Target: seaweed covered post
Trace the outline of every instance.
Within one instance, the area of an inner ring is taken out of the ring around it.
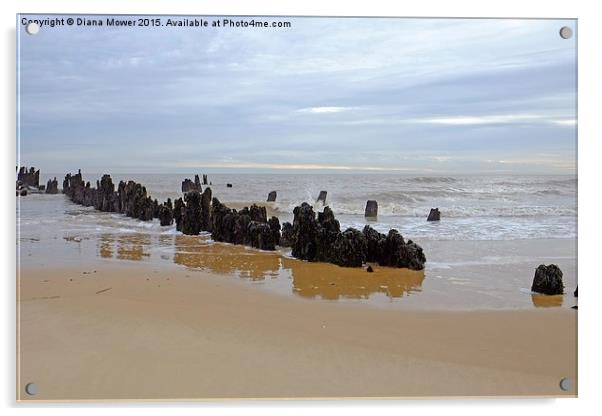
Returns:
[[[287,222],[283,226],[283,241],[292,245],[292,255],[297,258],[310,261],[324,261],[347,267],[358,267],[367,262],[376,262],[382,266],[405,268],[416,270],[422,270],[426,261],[422,248],[411,240],[405,241],[399,232],[393,229],[386,235],[380,233],[368,226],[361,232],[350,227],[341,233],[339,224],[330,208],[326,207],[322,213],[318,213],[317,221],[312,207],[306,202],[294,209],[294,218],[291,231]]]
[[[159,204],[157,200],[150,197],[147,192],[146,187],[133,181],[120,181],[116,189],[110,175],[106,174],[96,181],[96,187],[92,187],[89,181],[84,183],[80,169],[77,174],[67,174],[63,181],[63,192],[72,202],[86,206],[91,206],[100,211],[121,213],[129,217],[145,221],[149,221],[159,217],[161,225],[170,225],[173,221],[173,211],[170,199],[167,204]],[[51,194],[58,184],[55,178],[52,182],[49,181],[47,189]]]
[[[198,235],[201,230],[202,215],[201,200],[201,196],[199,192],[195,191],[191,191],[185,194],[184,199],[185,205],[181,214],[181,230],[183,234],[192,235]]]
[[[58,194],[58,182],[56,177],[55,176],[52,180],[48,180],[47,184],[45,188],[45,193],[48,194]],[[42,188],[40,185],[40,189]]]
[[[559,295],[564,293],[563,273],[557,265],[553,264],[547,265],[548,266],[542,264],[538,266],[535,272],[531,288],[532,292],[540,293],[548,295]],[[577,293],[575,290],[575,297]]]

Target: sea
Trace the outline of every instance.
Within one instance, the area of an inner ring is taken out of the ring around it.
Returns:
[[[536,238],[575,238],[577,231],[577,178],[573,176],[519,176],[515,175],[495,176],[430,176],[319,174],[209,174],[213,196],[227,205],[239,208],[253,203],[265,205],[283,221],[291,221],[294,207],[305,201],[320,211],[323,204],[315,202],[321,190],[327,191],[326,203],[334,212],[342,227],[362,228],[366,223],[383,233],[394,227],[410,238],[445,240],[506,240]],[[121,180],[132,180],[144,184],[151,196],[159,201],[181,197],[181,183],[184,178],[194,178],[194,174],[112,174],[115,185]],[[126,232],[144,229],[165,232],[158,222],[146,223],[114,215],[92,214],[81,217],[79,225],[93,233],[114,230]],[[43,202],[46,198],[42,196],[39,204],[21,212],[22,225],[33,225],[46,221],[62,221],[67,228],[74,225],[73,218],[66,216],[49,216]],[[378,216],[376,220],[365,219],[364,214],[367,200],[376,200],[378,204]],[[442,220],[438,222],[426,222],[430,208],[439,208]],[[103,174],[84,174],[84,180],[90,181],[93,186]],[[277,191],[276,203],[266,203],[270,191]],[[62,183],[61,175],[42,175],[43,182],[54,176]]]
[[[294,207],[304,202],[312,204],[317,212],[325,205],[316,201],[320,191],[327,191],[326,204],[332,209],[342,228],[353,227],[361,229],[367,224],[384,233],[394,227],[407,239],[411,239],[424,246],[427,259],[426,278],[439,279],[456,286],[487,288],[484,275],[499,273],[504,276],[503,265],[521,274],[520,279],[502,278],[497,286],[503,291],[529,293],[529,283],[534,269],[540,262],[565,264],[566,276],[576,285],[577,179],[576,175],[458,175],[440,176],[369,174],[208,174],[208,178],[213,195],[229,207],[240,208],[254,203],[267,206],[269,215],[278,216],[281,222],[292,221]],[[64,195],[31,194],[17,199],[17,238],[19,261],[22,265],[39,265],[51,263],[82,263],[110,258],[126,261],[173,261],[182,246],[183,237],[173,226],[161,227],[157,219],[147,223],[115,213],[106,213],[71,203]],[[181,197],[181,182],[186,178],[194,179],[194,174],[111,174],[115,185],[121,180],[133,180],[146,186],[148,193],[160,202]],[[363,217],[367,200],[377,200],[378,216],[374,220]],[[441,213],[441,221],[428,222],[427,217],[431,208],[438,208]],[[83,173],[84,179],[94,186],[103,173]],[[56,176],[60,189],[64,174],[41,174],[41,184]],[[275,284],[276,290],[291,292],[290,284]],[[266,202],[270,191],[277,191],[276,202]],[[416,291],[409,290],[405,295],[424,291],[426,282]],[[207,234],[201,245],[213,243]],[[193,267],[204,262],[193,262],[184,266]],[[540,243],[553,240],[559,243]],[[241,265],[240,274],[245,274]]]

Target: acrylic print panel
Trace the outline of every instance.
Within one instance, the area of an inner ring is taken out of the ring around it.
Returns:
[[[503,396],[577,396],[576,20],[178,16],[18,15],[17,247],[18,259],[18,400],[153,400],[235,398],[293,398]]]

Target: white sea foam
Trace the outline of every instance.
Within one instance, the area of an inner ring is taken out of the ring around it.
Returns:
[[[574,176],[428,176],[376,175],[210,175],[212,194],[227,205],[237,208],[255,203],[266,205],[270,213],[279,216],[281,221],[291,221],[293,208],[303,202],[308,202],[318,211],[324,208],[315,200],[322,189],[328,192],[327,205],[332,209],[343,227],[363,228],[367,223],[382,232],[396,227],[407,238],[478,240],[530,238],[574,238],[576,234],[576,218],[577,212],[576,193],[577,181]],[[62,195],[44,198],[35,195],[21,207],[20,227],[38,227],[43,226],[60,229],[76,228],[83,233],[140,233],[179,235],[174,226],[161,227],[157,220],[145,222],[114,213],[100,213],[89,207],[83,207],[72,204]],[[182,179],[194,176],[191,172],[187,175],[113,175],[114,182],[125,179],[132,179],[144,184],[152,197],[161,200],[178,198]],[[365,221],[364,212],[367,199],[377,199],[380,214],[376,221]],[[429,209],[437,206],[441,212],[441,221],[437,223],[425,222]],[[266,203],[267,194],[274,189],[278,194],[276,202]],[[99,175],[90,174],[84,179],[95,181]],[[233,188],[227,188],[225,183],[233,183]],[[56,200],[65,201],[56,206]]]

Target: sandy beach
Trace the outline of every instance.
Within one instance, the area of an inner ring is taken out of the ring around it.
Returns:
[[[544,308],[528,310],[440,311],[398,310],[338,302],[320,302],[258,290],[244,281],[202,271],[138,263],[85,267],[50,268],[20,267],[19,303],[18,400],[48,400],[270,398],[475,396],[576,396],[577,387],[564,393],[557,383],[565,376],[577,381],[577,311],[563,308]],[[40,386],[37,396],[25,396],[22,388],[31,381]]]
[[[70,203],[64,196],[44,196],[23,200],[19,219],[18,252],[18,400],[185,400],[237,398],[438,397],[542,397],[577,396],[577,311],[570,308],[578,302],[571,294],[577,284],[576,241],[571,238],[532,238],[505,240],[459,240],[415,238],[428,255],[424,271],[374,265],[372,274],[363,267],[346,267],[292,258],[289,247],[268,251],[213,241],[210,234],[182,235],[173,226],[162,228],[156,221],[142,222],[113,213],[104,213]],[[555,263],[563,270],[564,295],[547,296],[531,293],[530,287],[536,265]],[[570,391],[560,390],[559,381],[567,377],[575,383]],[[38,393],[31,397],[23,391],[28,382],[38,385]],[[426,224],[422,232],[436,235],[442,227]]]

